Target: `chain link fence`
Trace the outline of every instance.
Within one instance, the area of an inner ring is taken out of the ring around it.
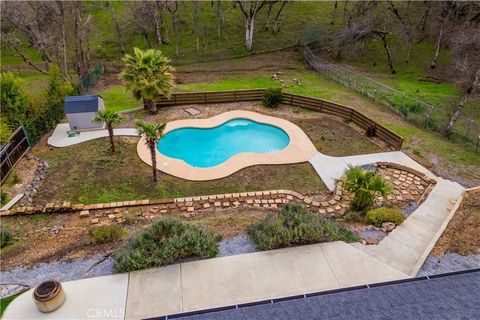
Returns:
[[[450,118],[450,114],[444,110],[426,102],[407,95],[378,81],[357,73],[351,71],[343,67],[329,62],[315,55],[308,46],[304,46],[303,51],[303,57],[306,62],[313,70],[322,74],[342,85],[358,92],[370,98],[375,102],[388,108],[389,111],[399,114],[409,121],[420,127],[433,130],[438,132],[442,132],[446,126]],[[465,142],[472,145],[478,154],[480,151],[480,123],[464,116],[460,116],[457,120],[450,138],[452,140]]]
[[[103,74],[105,70],[104,66],[100,63],[95,65],[95,66],[89,74],[82,79],[81,80],[77,86],[77,90],[79,94],[82,94],[95,85],[98,80]]]

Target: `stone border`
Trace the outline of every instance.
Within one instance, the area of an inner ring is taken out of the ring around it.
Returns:
[[[73,205],[69,202],[57,203],[49,203],[45,206],[27,207],[21,207],[13,209],[0,211],[0,216],[26,215],[40,213],[80,212],[80,217],[89,217],[89,210],[115,209],[142,206],[157,206],[156,212],[166,213],[178,211],[193,215],[198,210],[204,210],[212,208],[235,208],[243,205],[260,208],[277,208],[286,203],[302,204],[309,210],[333,218],[341,217],[348,206],[351,195],[342,188],[341,184],[338,184],[329,200],[321,201],[315,201],[313,197],[305,196],[295,191],[285,190],[275,190],[208,195],[189,197],[160,199],[154,200],[140,200],[95,204],[86,205],[82,204]],[[398,170],[399,179],[402,178],[402,170],[406,181],[398,180],[401,184],[393,183],[399,190],[397,195],[393,194],[384,199],[380,196],[377,200],[381,202],[385,200],[390,201],[402,201],[419,193],[409,193],[407,184],[421,184],[424,194],[420,195],[419,204],[423,201],[425,193],[429,191],[436,181],[417,171],[394,163],[378,162],[371,165],[381,168]],[[113,212],[111,218],[123,218],[115,216],[121,211]]]
[[[289,121],[275,117],[263,115],[255,112],[239,110],[234,110],[206,119],[187,119],[168,122],[165,130],[165,134],[173,130],[187,127],[206,128],[210,128],[218,126],[230,120],[238,118],[244,118],[278,127],[285,131],[290,138],[290,142],[287,147],[279,151],[272,153],[240,153],[233,156],[217,166],[206,168],[193,167],[182,160],[168,157],[156,150],[156,155],[157,169],[173,176],[189,180],[200,181],[212,180],[222,178],[230,175],[246,167],[264,164],[286,164],[306,162],[314,156],[317,152],[316,148],[305,133],[297,126]],[[137,145],[137,152],[141,160],[152,166],[150,152],[145,143],[145,140],[142,136]]]

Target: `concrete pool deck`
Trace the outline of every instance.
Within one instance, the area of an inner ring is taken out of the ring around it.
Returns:
[[[288,145],[283,149],[273,153],[240,153],[233,156],[219,165],[207,168],[194,167],[181,160],[168,157],[156,150],[156,165],[157,169],[171,175],[189,180],[201,181],[212,180],[222,178],[230,175],[237,171],[250,166],[266,164],[288,164],[305,162],[311,159],[317,152],[315,147],[303,130],[291,122],[280,118],[260,114],[255,112],[239,110],[234,110],[206,119],[187,119],[168,122],[164,134],[176,129],[192,127],[199,128],[210,128],[218,126],[230,120],[238,118],[244,118],[278,127],[285,131],[289,137],[290,141]],[[152,165],[150,151],[145,143],[145,139],[141,137],[137,145],[137,152],[141,160],[151,166]]]

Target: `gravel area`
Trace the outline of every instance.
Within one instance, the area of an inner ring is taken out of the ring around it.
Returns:
[[[464,270],[471,269],[480,268],[480,254],[465,256],[460,255],[455,253],[447,253],[447,254],[438,256],[434,256],[430,255],[428,257],[418,273],[417,276],[424,276],[428,275],[445,273]]]
[[[18,284],[27,285],[33,287],[48,279],[54,279],[60,281],[66,281],[106,275],[114,273],[113,266],[113,259],[108,256],[100,255],[96,255],[86,259],[78,259],[68,262],[62,262],[42,263],[32,268],[16,268],[9,271],[3,272],[0,273],[0,284]]]
[[[86,259],[78,259],[68,262],[63,262],[41,263],[32,268],[17,268],[4,272],[0,272],[0,286],[5,285],[24,285],[34,287],[46,280],[53,279],[60,281],[67,281],[93,277],[114,274],[113,266],[114,260],[110,256],[100,255],[96,255]],[[255,247],[246,234],[242,234],[233,238],[220,241],[220,248],[219,257],[247,253],[256,251]],[[4,286],[5,292],[11,292]]]
[[[253,242],[249,239],[248,235],[244,233],[230,239],[225,239],[220,242],[220,249],[218,257],[227,256],[246,253],[255,252],[257,251]]]

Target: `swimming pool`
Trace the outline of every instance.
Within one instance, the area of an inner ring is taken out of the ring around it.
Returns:
[[[182,160],[194,167],[206,168],[216,166],[227,160],[236,154],[245,152],[260,153],[272,153],[284,149],[290,142],[290,138],[284,130],[272,125],[257,122],[252,120],[241,118],[236,118],[223,123],[219,126],[210,128],[197,128],[189,127],[177,129],[169,132],[160,140],[157,146],[158,151],[162,154],[169,157]]]

